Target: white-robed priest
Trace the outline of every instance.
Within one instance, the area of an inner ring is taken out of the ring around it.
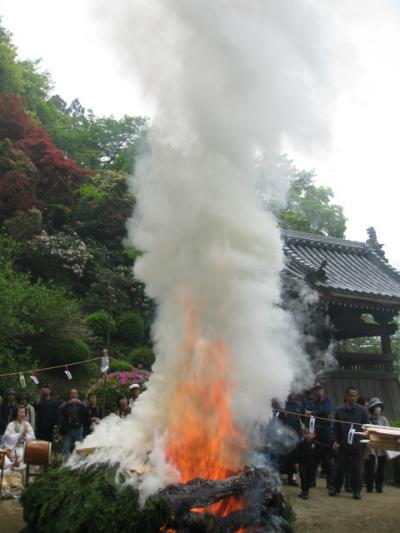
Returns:
[[[22,462],[24,445],[26,441],[35,440],[35,435],[32,426],[25,420],[26,416],[26,408],[22,406],[19,406],[17,412],[15,419],[8,424],[5,433],[4,432],[2,445],[4,449],[11,452],[9,457],[14,468],[22,468],[25,466]]]

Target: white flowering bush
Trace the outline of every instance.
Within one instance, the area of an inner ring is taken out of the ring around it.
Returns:
[[[32,242],[32,246],[34,251],[42,256],[43,259],[49,258],[51,264],[57,263],[57,265],[79,277],[82,277],[87,264],[92,257],[84,243],[75,232],[69,233],[60,232],[50,235],[44,230],[40,235],[36,236]]]

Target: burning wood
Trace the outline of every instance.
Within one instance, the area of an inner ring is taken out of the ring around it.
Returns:
[[[255,531],[259,528],[269,527],[268,531],[277,532],[282,531],[285,521],[279,516],[282,509],[282,499],[279,492],[280,482],[278,473],[272,469],[250,467],[241,473],[223,480],[212,480],[194,479],[185,484],[173,484],[160,491],[159,496],[167,499],[174,512],[174,521],[169,526],[178,533],[187,533],[191,531],[212,531],[216,533],[220,532]],[[230,510],[226,513],[213,513],[214,506],[233,499],[242,499],[242,508]]]

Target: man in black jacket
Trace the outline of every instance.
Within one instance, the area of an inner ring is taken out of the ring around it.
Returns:
[[[0,405],[0,443],[1,445],[3,435],[7,426],[11,421],[15,419],[17,412],[17,405],[15,400],[16,394],[15,390],[11,387],[6,389],[3,401]]]
[[[331,485],[332,481],[332,449],[331,430],[332,424],[330,420],[332,413],[332,403],[330,398],[325,394],[325,390],[322,384],[318,383],[313,388],[313,393],[314,399],[308,402],[305,414],[316,417],[315,426],[316,439],[321,445],[315,447],[315,473],[313,483],[315,487],[315,479],[320,462],[321,464],[321,472],[326,478],[328,489]]]
[[[37,439],[52,442],[53,438],[53,432],[54,426],[56,426],[58,422],[58,411],[59,403],[51,398],[51,387],[46,384],[42,384],[40,391],[40,397],[39,402],[35,405],[36,413],[36,435]]]
[[[70,389],[69,400],[63,403],[59,408],[60,424],[60,432],[63,437],[62,442],[62,449],[63,461],[65,462],[69,457],[74,448],[75,442],[83,440],[83,430],[89,419],[89,413],[87,407],[79,399],[78,391],[75,389]]]
[[[336,409],[335,418],[336,421],[333,430],[333,448],[337,451],[336,470],[329,496],[334,496],[339,493],[342,487],[344,475],[348,466],[350,467],[351,475],[351,486],[354,499],[361,499],[360,493],[362,484],[362,474],[364,451],[364,447],[360,442],[360,437],[354,434],[354,431],[361,432],[363,424],[369,424],[368,414],[365,408],[357,404],[358,393],[354,387],[350,387],[346,390],[345,403]]]

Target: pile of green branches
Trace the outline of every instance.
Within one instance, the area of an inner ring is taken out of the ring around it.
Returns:
[[[172,513],[167,501],[156,496],[148,499],[144,507],[139,506],[137,490],[122,484],[116,483],[115,472],[103,466],[86,470],[72,470],[65,468],[50,468],[25,490],[21,498],[27,526],[22,533],[153,533],[169,523]]]

